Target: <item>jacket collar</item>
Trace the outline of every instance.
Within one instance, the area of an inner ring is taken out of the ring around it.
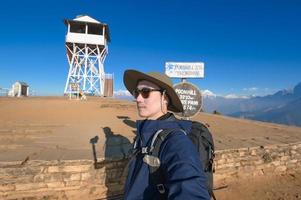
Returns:
[[[137,123],[137,137],[140,141],[142,146],[146,146],[147,145],[149,141],[156,132],[161,129],[183,129],[188,134],[191,130],[192,123],[191,121],[183,120],[177,120],[174,116],[173,114],[167,118],[163,120],[138,120]]]

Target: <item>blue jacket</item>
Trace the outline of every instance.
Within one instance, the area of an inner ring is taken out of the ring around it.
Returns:
[[[164,185],[168,194],[168,199],[173,200],[187,199],[191,200],[198,199],[210,199],[206,186],[205,174],[201,168],[201,162],[196,148],[188,137],[178,129],[183,129],[186,133],[190,132],[192,124],[191,121],[186,121],[178,120],[174,121],[158,120],[145,120],[143,121],[137,121],[137,141],[138,148],[145,147],[149,144],[154,134],[161,129],[177,129],[173,133],[169,135],[165,142],[161,146],[159,157],[162,165],[164,165],[164,174],[166,178]],[[149,166],[143,161],[143,154],[139,154],[130,160],[128,175],[125,186],[125,200],[148,200],[159,199],[159,193],[150,178]]]

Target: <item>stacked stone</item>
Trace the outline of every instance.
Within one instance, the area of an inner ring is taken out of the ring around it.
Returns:
[[[126,160],[108,161],[103,161],[98,163],[98,168],[96,169],[93,161],[87,160],[74,160],[70,161],[31,161],[21,164],[18,162],[0,162],[0,199],[43,199],[47,198],[54,199],[88,199],[104,198],[109,196],[122,194],[125,177],[123,170],[127,164]]]
[[[0,162],[0,199],[81,199],[98,199],[115,196],[122,196],[124,184],[127,172],[126,167],[128,159],[111,160],[105,159],[95,164],[92,160],[46,161],[38,160],[32,161],[28,160],[21,162]],[[215,184],[225,179],[242,178],[259,175],[279,173],[285,173],[289,171],[301,171],[301,142],[298,143],[286,144],[236,149],[217,151],[215,159],[215,171],[214,176]]]
[[[301,143],[294,143],[288,144],[275,145],[246,148],[227,150],[217,151],[215,161],[215,170],[216,172],[214,177],[217,182],[221,180],[232,178],[240,178],[252,176],[268,174],[277,173],[284,173],[288,171],[292,171],[301,170]]]

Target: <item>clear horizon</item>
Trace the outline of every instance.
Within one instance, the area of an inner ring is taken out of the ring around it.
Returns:
[[[2,22],[0,37],[1,46],[0,81],[0,88],[10,88],[15,81],[25,81],[39,96],[54,95],[62,96],[69,67],[66,56],[65,43],[66,28],[63,19],[74,19],[77,15],[86,14],[100,21],[109,25],[112,40],[109,44],[109,53],[105,62],[105,73],[114,73],[114,91],[125,90],[122,79],[124,70],[131,68],[147,72],[152,71],[164,72],[165,62],[205,62],[205,78],[190,80],[202,90],[209,90],[216,94],[225,96],[231,94],[240,96],[249,95],[261,95],[272,94],[280,90],[292,88],[301,81],[301,38],[301,2],[296,0],[286,1],[253,1],[249,0],[241,2],[233,0],[197,1],[193,0],[183,1],[162,1],[142,2],[137,0],[131,1],[69,1],[38,1],[30,0],[25,2],[13,1],[2,2],[2,11],[0,15]],[[178,83],[180,79],[174,79],[174,83]]]

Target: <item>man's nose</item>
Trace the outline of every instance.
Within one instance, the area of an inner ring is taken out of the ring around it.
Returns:
[[[139,93],[135,100],[137,102],[141,102],[143,99],[142,95]]]

